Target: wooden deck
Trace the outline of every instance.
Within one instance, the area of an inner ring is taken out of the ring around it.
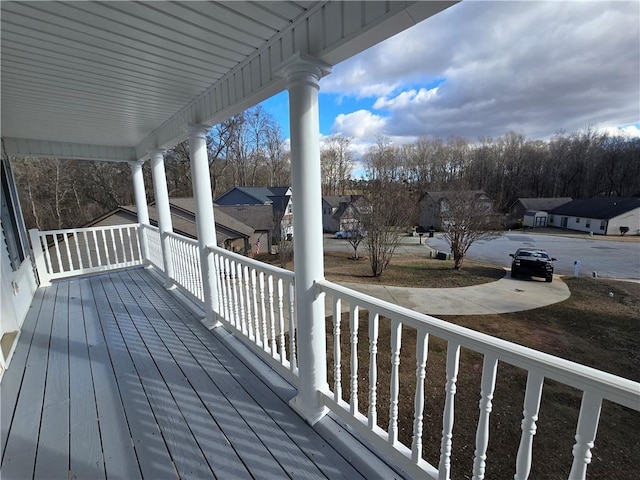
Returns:
[[[197,318],[149,273],[141,268],[59,282],[38,290],[22,330],[11,364],[1,383],[2,478],[90,479],[241,478],[340,478],[351,479],[393,476],[376,457],[354,453],[347,435],[327,417],[314,430],[290,409],[287,402],[295,393],[292,387],[274,374],[256,357],[243,351],[236,338],[208,331]],[[261,369],[268,375],[255,375]],[[344,444],[332,446],[336,439]]]

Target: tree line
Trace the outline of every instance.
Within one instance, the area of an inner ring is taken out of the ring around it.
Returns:
[[[483,190],[494,202],[497,209],[504,212],[518,198],[619,196],[624,197],[640,195],[640,138],[613,136],[588,128],[582,131],[570,133],[559,132],[548,141],[527,139],[523,133],[509,132],[497,139],[487,138],[474,142],[456,136],[448,139],[421,137],[411,144],[394,147],[382,136],[364,157],[364,169],[361,182],[365,184],[373,181],[402,182],[418,192],[454,190],[465,184],[469,190]]]
[[[324,195],[369,194],[393,184],[401,187],[405,199],[417,200],[423,192],[465,188],[485,191],[499,211],[505,211],[517,197],[560,197],[631,196],[640,195],[640,139],[613,136],[587,128],[582,131],[570,133],[560,132],[547,141],[527,139],[523,133],[509,132],[498,138],[484,138],[474,142],[460,137],[443,138],[424,136],[409,144],[397,146],[381,135],[359,160],[349,137],[336,135],[324,139],[321,154],[322,191]],[[11,160],[27,228],[54,229],[80,226],[119,206],[134,204],[129,164],[125,163],[33,158]],[[290,154],[287,143],[276,120],[259,105],[213,127],[206,139],[214,198],[236,185],[251,186],[290,185]],[[192,196],[188,142],[182,142],[165,154],[165,165],[169,196]],[[153,202],[153,189],[148,162],[143,168],[149,201]],[[354,169],[358,178],[353,178]]]

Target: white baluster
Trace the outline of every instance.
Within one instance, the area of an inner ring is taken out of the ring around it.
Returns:
[[[72,234],[74,241],[76,249],[76,252],[78,260],[78,265],[80,270],[84,270],[84,265],[82,260],[81,253],[79,245],[79,234],[77,230],[72,230]]]
[[[253,332],[250,333],[250,339],[254,341],[257,345],[259,342],[260,335],[259,332],[259,314],[258,301],[257,278],[257,273],[255,269],[251,269],[251,291],[253,303]]]
[[[296,338],[295,307],[295,285],[291,280],[288,284],[289,319],[289,336],[290,354],[289,359],[291,372],[297,375],[297,371]]]
[[[517,456],[516,465],[516,473],[513,480],[526,480],[531,470],[533,439],[537,429],[536,424],[538,417],[542,393],[544,377],[541,374],[530,371],[528,375],[525,394],[523,417],[521,424],[522,434]]]
[[[58,241],[57,234],[53,234],[53,237],[56,254],[57,259],[58,263],[58,271],[60,272],[64,272],[64,269]]]
[[[268,343],[267,328],[267,315],[266,311],[265,288],[265,276],[264,272],[260,272],[259,278],[260,300],[261,312],[262,348],[266,351]]]
[[[269,343],[271,354],[275,359],[276,356],[276,341],[275,322],[274,299],[274,290],[273,275],[268,275],[268,290],[269,312]]]
[[[126,230],[122,228],[118,228],[117,230],[119,238],[120,238],[120,245],[122,254],[122,258],[121,263],[126,263],[127,261],[126,248],[124,238],[124,230]]]
[[[113,250],[114,258],[115,261],[114,264],[118,264],[119,262],[119,257],[117,251],[115,234],[116,230],[112,229],[108,232],[110,232],[112,246]]]
[[[449,342],[447,352],[446,375],[446,385],[445,389],[446,395],[443,416],[443,425],[441,445],[441,453],[438,472],[439,473],[438,480],[449,480],[450,476],[452,441],[454,421],[454,403],[456,391],[456,385],[459,366],[460,348],[460,344]]]
[[[232,289],[232,299],[234,310],[233,320],[232,324],[238,329],[240,329],[239,312],[238,290],[237,286],[236,265],[236,261],[230,261],[230,270]]]
[[[280,277],[277,281],[278,307],[278,320],[279,322],[278,327],[279,331],[278,333],[279,345],[280,363],[283,364],[286,357],[285,337],[284,310],[284,306],[283,297],[284,293],[283,286],[283,282]]]
[[[219,290],[219,294],[221,295],[221,302],[218,304],[222,305],[222,311],[225,319],[228,321],[229,317],[229,313],[228,296],[226,282],[226,271],[224,263],[224,259],[218,254],[214,254],[217,262],[217,267],[219,278],[218,284],[222,286]]]
[[[244,293],[246,313],[246,330],[244,331],[244,335],[250,338],[253,336],[252,328],[253,323],[251,315],[251,305],[252,301],[250,287],[251,289],[251,277],[249,271],[249,267],[245,265],[242,269],[242,278],[244,281]]]
[[[111,264],[111,257],[108,248],[106,238],[105,231],[104,229],[100,231],[103,242],[104,249],[106,261],[107,266]]]
[[[399,383],[399,376],[400,354],[402,329],[402,325],[400,321],[393,318],[391,328],[391,371],[390,394],[389,429],[388,430],[388,440],[391,445],[396,445],[398,436],[398,405]]]
[[[358,353],[357,349],[358,345],[359,309],[353,302],[350,306],[350,335],[351,361],[350,365],[351,375],[351,381],[350,412],[354,416],[358,411]]]
[[[476,446],[473,470],[473,480],[480,480],[484,479],[486,463],[486,454],[489,438],[489,417],[492,410],[492,402],[495,385],[497,369],[497,357],[487,354],[484,359],[481,386],[481,398],[479,403],[480,411],[476,435]]]
[[[335,295],[333,305],[333,315],[334,357],[334,401],[339,402],[342,398],[341,369],[341,299]]]
[[[368,419],[368,425],[371,430],[377,425],[377,349],[379,325],[379,314],[372,314],[370,310],[369,315],[369,351],[370,355],[369,370],[369,396]]]
[[[49,250],[47,238],[47,234],[39,234],[40,244],[44,252],[45,256],[46,264],[49,276],[54,273],[53,266]]]
[[[69,271],[73,271],[75,269],[74,265],[69,244],[69,235],[66,231],[63,235],[65,247],[66,252],[68,261]]]
[[[574,458],[569,476],[569,480],[584,480],[586,476],[587,467],[591,462],[592,455],[591,450],[594,446],[595,439],[602,405],[602,396],[594,392],[586,391],[583,394],[580,410],[575,438],[576,442],[572,450],[572,453]]]
[[[244,294],[243,292],[244,290],[243,265],[240,263],[236,263],[237,281],[237,300],[239,303],[239,329],[245,337],[247,333],[246,328],[247,328],[246,324]]]
[[[417,464],[422,457],[422,440],[423,426],[424,404],[424,386],[426,375],[426,364],[428,352],[428,334],[422,329],[417,331],[416,366],[416,388],[414,402],[414,420],[412,450],[412,461]]]
[[[92,231],[93,240],[93,244],[95,247],[96,252],[97,266],[100,267],[103,265],[100,253],[99,243],[98,241],[96,229]]]
[[[90,248],[89,243],[88,232],[85,230],[83,233],[85,245],[86,252],[88,260],[89,266],[91,269],[94,266]]]
[[[136,258],[141,258],[141,254],[140,247],[138,240],[139,236],[136,234],[140,227],[134,226],[126,229],[129,247],[130,255],[131,262],[135,262]],[[134,251],[134,242],[136,246],[136,251]]]

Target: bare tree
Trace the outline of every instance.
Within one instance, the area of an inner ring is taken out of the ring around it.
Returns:
[[[373,276],[378,277],[387,268],[400,241],[402,236],[414,218],[418,203],[411,192],[400,182],[378,182],[367,192],[365,204],[359,208],[360,214],[360,224],[366,233],[365,244],[369,254],[369,259]]]
[[[499,236],[498,231],[500,227],[499,216],[494,213],[492,202],[485,199],[479,191],[460,190],[449,195],[444,204],[446,210],[443,214],[444,238],[450,246],[454,259],[454,268],[457,270],[461,268],[465,256],[470,246],[475,242],[481,239],[487,239]]]
[[[339,135],[333,135],[321,150],[321,161],[323,192],[324,195],[344,195],[351,178],[351,172],[354,162],[354,155],[350,146],[351,142],[351,138]]]

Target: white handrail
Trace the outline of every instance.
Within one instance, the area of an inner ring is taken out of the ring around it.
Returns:
[[[603,398],[640,412],[640,383],[623,378],[443,321],[349,289],[325,280],[316,281],[316,293],[326,295],[328,304],[334,304],[334,346],[338,347],[340,340],[340,319],[344,304],[348,305],[350,324],[351,395],[348,402],[342,399],[341,358],[339,348],[334,353],[335,393],[329,389],[322,392],[325,405],[413,476],[449,480],[454,410],[453,406],[461,347],[484,355],[473,473],[473,478],[484,479],[489,433],[489,417],[491,413],[498,361],[525,369],[529,375],[521,425],[522,429],[521,443],[516,461],[516,479],[526,479],[529,474],[532,457],[532,447],[544,379],[552,379],[582,391],[584,395],[573,453],[572,475],[577,479],[585,478],[587,466],[591,459],[590,451],[594,444],[600,408]],[[421,442],[424,401],[424,389],[423,385],[429,335],[448,342],[442,436],[440,445],[441,451],[438,469],[423,459]],[[403,326],[416,330],[415,364],[416,370],[413,444],[408,446],[400,442],[398,435],[398,399],[399,377],[398,368]],[[354,355],[358,348],[357,321],[358,310],[368,311],[369,325],[370,356],[369,373],[369,398],[379,404],[376,390],[387,389],[390,394],[388,431],[383,430],[374,420],[376,404],[370,407],[368,418],[358,412],[357,377],[352,376],[358,360]],[[377,344],[377,322],[379,318],[389,319],[391,330],[391,344],[387,346],[391,361],[390,384],[386,386],[375,386],[377,353],[381,350]]]

